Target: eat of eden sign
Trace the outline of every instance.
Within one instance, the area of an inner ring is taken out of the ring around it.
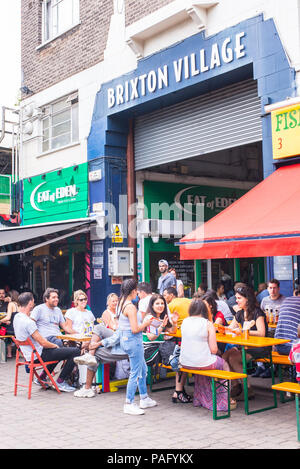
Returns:
[[[282,108],[272,111],[271,115],[272,127],[273,159],[280,159],[300,155],[300,103],[298,104]]]

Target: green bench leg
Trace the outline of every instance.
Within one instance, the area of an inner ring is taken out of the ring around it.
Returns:
[[[147,384],[149,385],[149,389],[151,393],[152,391],[153,380],[152,373],[152,369],[149,365],[147,368]]]
[[[280,391],[279,396],[280,394],[280,402],[283,403],[289,402],[294,400],[294,395],[290,395],[292,396],[288,398],[285,397],[285,393],[284,391]],[[283,376],[282,366],[287,366],[285,365],[280,365],[280,364],[278,365],[279,371],[279,381],[280,383],[284,381]]]
[[[221,384],[218,380],[217,378],[211,378],[212,397],[213,403],[213,418],[214,420],[218,420],[226,418],[229,418],[231,414],[230,411],[230,387],[229,382],[227,379],[226,382],[227,384],[223,383]],[[218,416],[217,409],[217,386],[227,388],[228,407],[228,411],[224,415]]]

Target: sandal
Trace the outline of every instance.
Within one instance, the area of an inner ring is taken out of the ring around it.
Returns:
[[[230,402],[230,410],[235,410],[237,407],[237,403],[235,399],[231,399]]]
[[[192,397],[187,395],[182,391],[174,391],[175,394],[176,392],[176,397],[172,396],[172,402],[175,403],[179,402],[184,404],[186,403],[190,403],[192,398],[190,398]]]
[[[190,401],[188,402],[192,402],[193,398],[194,397],[186,393],[184,386],[182,392],[184,394],[185,398],[186,398]]]

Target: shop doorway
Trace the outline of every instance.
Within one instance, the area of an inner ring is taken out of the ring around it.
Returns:
[[[225,289],[225,293],[231,292],[236,281],[242,282],[252,287],[256,292],[258,287],[259,283],[265,282],[265,258],[245,258],[243,259],[227,259],[205,260],[196,261],[196,288],[201,283],[206,284],[210,288],[216,289],[217,283],[221,281],[224,283]]]
[[[49,277],[49,285],[53,288],[59,290],[59,304],[60,308],[65,309],[69,308],[71,304],[71,298],[69,292],[69,262],[68,255],[63,253],[62,249],[60,252],[62,253],[50,262]]]
[[[157,285],[160,274],[158,267],[159,260],[163,259],[167,260],[169,264],[169,268],[175,268],[177,275],[177,279],[182,280],[184,287],[184,293],[186,297],[191,297],[194,293],[195,289],[194,288],[195,281],[194,274],[194,261],[184,261],[180,260],[180,256],[179,252],[161,251],[150,251],[149,254],[150,278],[150,282],[152,286],[153,291],[157,291]]]

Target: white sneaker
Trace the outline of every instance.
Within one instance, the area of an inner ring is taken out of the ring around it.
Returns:
[[[141,399],[140,402],[140,408],[143,409],[153,407],[157,405],[157,402],[149,397],[148,395],[145,399]]]
[[[86,354],[75,357],[74,358],[74,362],[79,365],[97,365],[97,361],[95,357],[89,353],[86,353]]]
[[[132,415],[140,415],[144,414],[144,411],[141,409],[134,403],[128,404],[130,403],[125,403],[124,406],[124,413]]]
[[[80,389],[73,393],[75,397],[84,398],[90,398],[95,397],[96,394],[95,393],[92,388],[87,389],[84,387],[83,387]]]

